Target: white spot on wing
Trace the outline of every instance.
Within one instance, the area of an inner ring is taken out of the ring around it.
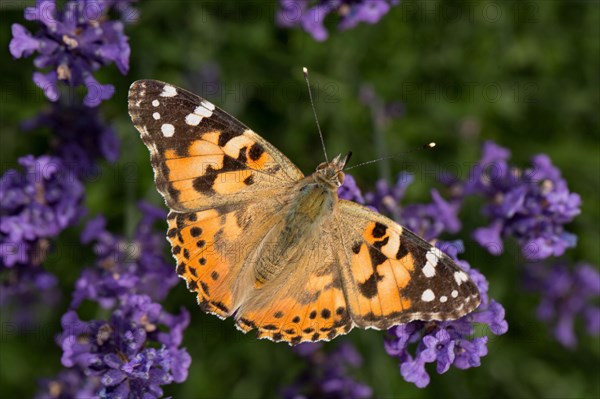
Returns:
[[[428,251],[432,253],[439,258],[440,258],[444,255],[443,254],[440,249],[434,246]]]
[[[430,278],[436,275],[435,268],[437,265],[439,258],[437,254],[440,251],[436,247],[432,247],[426,254],[426,263],[422,270],[424,275],[429,278]]]
[[[425,302],[429,302],[435,299],[435,295],[433,291],[431,289],[427,289],[422,293],[421,300]]]
[[[462,271],[456,271],[458,272],[454,272],[454,278],[456,282],[459,286],[464,282],[468,281],[468,277],[467,274]]]
[[[156,120],[159,120],[160,118],[160,114],[158,112],[154,112],[153,114],[153,118]]]
[[[175,129],[173,125],[171,124],[163,124],[161,127],[161,131],[165,137],[170,137],[174,135]]]
[[[159,101],[155,99],[155,100],[152,101],[152,105],[155,107],[157,107],[161,104],[160,103]]]
[[[206,100],[202,100],[201,103],[201,105],[211,111],[213,111],[215,108],[215,106],[210,102]]]
[[[186,116],[185,120],[187,124],[192,126],[196,126],[201,122],[202,118],[202,117],[194,113],[191,113]]]
[[[203,117],[208,117],[212,116],[212,111],[208,109],[203,106],[198,106],[194,111],[194,113],[199,115]]]
[[[448,298],[445,296],[441,296],[440,298],[440,302],[444,303],[446,302]]]
[[[161,94],[160,95],[160,96],[165,97],[172,97],[178,94],[176,90],[173,86],[167,85],[165,85]]]
[[[454,299],[455,298],[458,296],[458,292],[457,290],[453,290],[451,293],[451,295]]]
[[[432,266],[430,262],[427,262],[425,266],[423,267],[422,271],[424,275],[428,278],[435,276],[436,272],[435,273],[435,268]]]

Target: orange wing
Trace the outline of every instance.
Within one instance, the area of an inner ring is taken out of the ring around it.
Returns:
[[[414,320],[450,320],[459,318],[472,311],[479,305],[480,299],[478,289],[465,272],[450,258],[438,249],[388,218],[353,202],[341,200],[336,217],[337,235],[340,242],[340,259],[343,287],[350,307],[352,319],[359,327],[383,329]]]
[[[242,305],[236,314],[236,324],[244,333],[257,328],[257,336],[275,341],[284,341],[294,345],[298,343],[332,339],[338,335],[348,333],[354,326],[350,314],[342,286],[341,276],[328,231],[323,231],[321,235],[306,243],[304,251],[292,264],[286,265],[291,272],[282,274],[258,290]]]
[[[132,84],[129,93],[129,113],[144,142],[149,149],[157,187],[170,209],[180,212],[197,211],[256,199],[258,193],[264,196],[302,178],[303,174],[282,154],[274,147],[240,122],[208,101],[183,89],[156,80],[140,80]]]
[[[223,317],[231,315],[243,300],[246,288],[236,283],[243,272],[244,259],[251,252],[278,217],[274,210],[285,208],[290,187],[304,175],[278,150],[240,122],[208,101],[185,90],[166,83],[153,80],[143,80],[132,83],[129,94],[129,113],[151,155],[156,185],[171,210],[168,219],[168,238],[172,245],[172,252],[177,261],[177,273],[187,281],[188,288],[198,294],[198,300],[203,310]]]
[[[243,293],[235,291],[236,283],[243,270],[243,265],[277,215],[264,213],[266,209],[276,205],[276,203],[267,201],[257,204],[222,207],[206,210],[186,213],[170,212],[168,219],[168,229],[167,236],[172,246],[172,252],[177,262],[177,273],[187,281],[188,289],[197,293],[199,306],[206,312],[225,318],[232,314],[243,299]]]

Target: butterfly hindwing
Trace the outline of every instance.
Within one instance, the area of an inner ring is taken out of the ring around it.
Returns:
[[[235,292],[236,283],[241,275],[253,272],[248,267],[244,270],[244,265],[276,218],[269,210],[279,204],[273,197],[252,203],[237,204],[198,211],[184,212],[170,212],[168,218],[168,228],[167,235],[172,247],[172,253],[177,262],[177,273],[186,280],[189,290],[197,293],[199,304],[203,310],[223,318],[230,316],[237,308],[245,292]]]
[[[348,333],[354,327],[342,285],[340,270],[331,241],[327,239],[328,231],[305,243],[302,253],[289,267],[289,272],[280,275],[243,304],[236,314],[236,323],[239,329],[245,332],[256,329],[258,338],[265,338],[275,341],[284,341],[293,345],[303,342],[330,340],[339,335]]]
[[[192,210],[208,209],[218,206],[254,199],[258,191],[262,194],[303,177],[302,173],[282,154],[270,144],[237,120],[208,101],[183,89],[156,80],[142,80],[132,83],[129,94],[129,111],[133,122],[150,152],[157,190],[162,194],[170,208],[175,211],[186,212]]]
[[[478,289],[466,273],[448,256],[413,233],[380,214],[350,201],[340,200],[337,217],[338,237],[341,243],[340,248],[342,279],[354,322],[360,327],[384,329],[397,324],[406,323],[413,320],[445,320],[456,319],[474,310],[480,302]]]

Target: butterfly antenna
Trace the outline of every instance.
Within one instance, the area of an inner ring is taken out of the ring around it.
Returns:
[[[418,150],[435,148],[436,144],[435,142],[431,142],[429,143],[424,145],[420,147],[410,151],[394,155],[382,157],[374,160],[368,161],[346,168],[345,169],[346,171],[357,167],[366,165],[378,162],[383,160],[396,158],[404,155],[409,154]]]
[[[307,86],[311,105],[314,116],[318,130],[326,162],[329,162],[324,141],[323,135],[321,131],[314,104],[309,81],[308,74],[308,69],[305,67],[303,67],[303,72],[304,76]]]

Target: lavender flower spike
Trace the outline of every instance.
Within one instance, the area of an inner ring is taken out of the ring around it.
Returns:
[[[118,298],[132,294],[145,294],[158,301],[164,299],[170,290],[179,280],[171,265],[164,258],[163,252],[166,244],[163,234],[153,231],[152,226],[158,221],[164,221],[166,215],[164,211],[142,202],[139,206],[143,213],[143,217],[137,227],[136,233],[131,241],[106,231],[104,218],[99,216],[91,220],[83,231],[81,237],[83,243],[94,242],[94,249],[98,258],[96,265],[85,269],[77,281],[71,305],[75,309],[85,300],[92,300],[100,303],[103,308],[113,307]]]
[[[284,27],[300,26],[307,32],[317,41],[323,41],[327,39],[329,35],[324,26],[324,21],[328,14],[333,13],[337,14],[341,17],[338,26],[338,30],[345,30],[353,28],[361,22],[372,24],[377,23],[384,15],[388,13],[391,7],[398,4],[400,0],[338,0],[334,1],[322,0],[318,1],[310,8],[308,0],[281,0],[277,18],[278,25]]]
[[[509,166],[507,162],[511,152],[491,142],[485,142],[481,162],[471,170],[468,180],[463,183],[462,191],[465,195],[474,194],[484,195],[489,201],[483,211],[490,220],[490,225],[475,230],[473,235],[476,241],[490,252],[497,255],[503,252],[503,238],[514,237],[521,246],[523,254],[528,260],[538,260],[553,256],[561,256],[567,248],[575,246],[577,237],[565,230],[564,226],[580,213],[581,200],[578,194],[570,192],[558,169],[554,166],[546,155],[538,155],[532,158],[532,167],[524,170]]]
[[[84,193],[82,184],[65,168],[60,159],[48,156],[34,157],[29,155],[19,159],[19,163],[26,172],[22,174],[16,170],[8,169],[0,179],[0,237],[0,267],[11,267],[17,264],[26,265],[39,265],[45,258],[49,244],[48,239],[55,237],[66,228],[75,224],[84,213],[82,202]]]
[[[54,103],[49,110],[44,110],[32,119],[24,121],[21,126],[23,130],[28,131],[43,128],[50,128],[54,138],[50,142],[53,151],[63,162],[66,167],[82,180],[95,176],[99,171],[98,160],[103,159],[113,164],[118,159],[120,143],[115,130],[112,126],[106,124],[99,112],[98,108],[91,108],[80,105],[66,106]]]
[[[301,344],[294,348],[295,352],[307,361],[308,367],[292,385],[284,388],[281,393],[282,398],[289,399],[311,398],[315,397],[337,399],[364,399],[372,397],[372,389],[368,386],[356,381],[347,375],[347,367],[357,368],[363,361],[352,345],[346,342],[342,342],[331,353],[323,353],[321,343],[307,343]]]
[[[574,269],[569,269],[565,264],[559,263],[552,266],[541,264],[534,264],[528,265],[526,276],[526,283],[529,289],[540,293],[542,298],[537,310],[537,315],[540,320],[552,325],[554,338],[564,346],[570,348],[575,348],[578,340],[575,331],[575,323],[577,318],[583,319],[587,333],[591,336],[600,336],[600,307],[594,304],[600,297],[600,273],[592,265],[584,263],[577,264]]]
[[[55,0],[37,0],[35,7],[25,8],[25,19],[38,22],[41,29],[32,34],[20,24],[13,24],[12,29],[13,37],[9,45],[10,53],[16,58],[27,57],[36,52],[40,54],[33,60],[36,67],[48,70],[48,73],[35,72],[33,76],[34,83],[43,90],[50,101],[57,101],[61,95],[57,83],[62,82],[72,87],[83,85],[87,86],[88,92],[84,99],[84,104],[93,108],[105,100],[111,98],[115,87],[109,84],[103,85],[95,80],[93,73],[103,66],[115,63],[121,73],[126,74],[129,68],[129,60],[130,50],[127,36],[123,33],[124,24],[120,21],[111,21],[107,19],[110,4],[106,1],[92,0],[67,1],[62,10],[57,9]]]
[[[191,358],[185,349],[180,349],[181,339],[181,330],[186,327],[189,321],[189,314],[183,309],[181,316],[173,316],[163,311],[160,305],[151,301],[149,297],[132,295],[123,299],[108,321],[96,320],[87,322],[80,320],[74,311],[67,312],[62,319],[63,332],[57,339],[63,349],[62,362],[64,366],[82,371],[87,378],[98,378],[100,382],[96,394],[102,397],[120,397],[159,398],[163,396],[162,385],[185,381]],[[162,332],[158,325],[166,326],[168,332]]]
[[[406,381],[414,383],[417,387],[422,388],[428,385],[430,381],[430,377],[425,368],[426,363],[436,362],[436,370],[438,374],[445,373],[453,365],[461,370],[481,365],[481,357],[487,355],[487,337],[473,337],[475,330],[475,324],[487,325],[490,331],[496,335],[504,334],[508,329],[508,325],[505,319],[504,308],[498,303],[488,298],[488,283],[484,276],[476,270],[471,268],[467,262],[456,259],[456,252],[461,251],[463,247],[462,242],[448,243],[438,241],[436,245],[450,256],[468,273],[479,289],[482,300],[481,305],[473,312],[457,320],[451,321],[414,321],[407,324],[396,326],[388,330],[389,336],[384,343],[387,353],[399,359],[400,365],[400,372]],[[416,345],[414,355],[408,350]]]

